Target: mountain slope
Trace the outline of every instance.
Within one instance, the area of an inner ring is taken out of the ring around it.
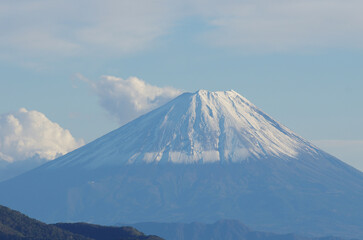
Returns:
[[[290,232],[363,238],[363,173],[351,167],[317,148],[265,114],[246,99],[233,91],[221,92],[199,91],[195,93],[185,93],[161,107],[70,153],[27,173],[0,184],[0,192],[7,193],[0,196],[0,202],[47,222],[89,222],[108,225],[120,222],[212,222],[221,219],[237,219],[258,230],[277,232]]]
[[[5,161],[0,158],[0,182],[11,178],[19,175],[37,167],[38,167],[46,162],[46,159],[41,159],[33,158],[21,161],[9,162]]]

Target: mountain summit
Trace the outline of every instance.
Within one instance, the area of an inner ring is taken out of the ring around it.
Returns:
[[[353,168],[309,143],[264,113],[246,99],[234,91],[212,92],[201,90],[195,93],[185,93],[166,104],[134,120],[114,131],[70,153],[29,172],[0,184],[0,203],[47,222],[89,222],[103,224],[150,222],[213,222],[222,219],[237,219],[257,230],[276,232],[291,232],[321,236],[326,235],[363,238],[363,173]]]
[[[209,163],[213,162],[232,163],[248,160],[274,157],[284,159],[296,159],[302,154],[316,156],[318,149],[264,113],[242,96],[234,91],[225,91],[211,92],[204,90],[200,90],[195,93],[185,93],[163,106],[141,117],[81,148],[51,163],[48,167],[55,167],[78,164],[87,167],[93,168],[106,165],[114,165],[138,163]]]

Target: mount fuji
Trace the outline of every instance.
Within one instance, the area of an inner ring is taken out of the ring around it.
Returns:
[[[315,235],[332,235],[363,238],[363,173],[344,163],[313,145],[267,115],[242,96],[233,91],[215,92],[201,90],[195,93],[185,93],[166,104],[146,114],[76,150],[13,179],[0,183],[0,203],[47,222],[82,221],[105,224],[148,222],[212,222],[222,219],[236,219],[258,230],[301,233]]]
[[[220,92],[210,92],[201,90],[194,94],[186,93],[168,103],[160,108],[149,113],[86,146],[81,150],[72,152],[60,160],[52,162],[48,167],[54,167],[82,165],[82,167],[95,168],[99,166],[142,163],[210,163],[214,162],[225,163],[234,163],[248,160],[275,157],[286,159],[295,159],[302,154],[314,157],[319,156],[318,149],[301,138],[277,122],[261,111],[246,99],[234,91]]]

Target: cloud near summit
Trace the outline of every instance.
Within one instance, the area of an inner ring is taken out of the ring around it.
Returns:
[[[181,94],[183,91],[170,87],[160,87],[149,84],[142,80],[136,77],[131,77],[124,79],[112,76],[104,76],[98,81],[91,81],[80,75],[78,75],[79,78],[89,84],[96,95],[98,96],[100,105],[112,116],[116,118],[120,124],[124,124],[131,120],[162,105]]]
[[[35,158],[50,160],[67,153],[83,145],[84,144],[83,140],[76,140],[68,130],[64,129],[56,123],[48,119],[43,113],[36,111],[29,111],[22,107],[19,111],[0,115],[0,159],[10,162],[15,162]]]

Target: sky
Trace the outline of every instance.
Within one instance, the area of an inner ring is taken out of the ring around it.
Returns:
[[[18,161],[37,156],[51,159],[91,141],[162,104],[185,91],[192,92],[202,89],[213,91],[233,89],[248,99],[275,119],[279,121],[301,136],[344,161],[363,171],[363,16],[361,12],[363,4],[362,0],[245,0],[237,1],[173,0],[69,1],[21,0],[17,1],[3,0],[0,5],[0,158],[9,161]]]

